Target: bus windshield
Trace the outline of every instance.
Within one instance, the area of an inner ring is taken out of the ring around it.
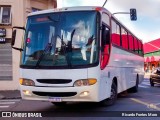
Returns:
[[[76,11],[72,12],[63,12],[44,14],[40,15],[36,15],[28,17],[28,20],[26,28],[26,33],[24,41],[24,50],[22,53],[21,66],[30,67],[42,67],[40,68],[47,67],[68,67],[85,66],[92,65],[98,62],[98,40],[97,42],[98,26],[99,22],[98,21],[99,17],[96,11]]]

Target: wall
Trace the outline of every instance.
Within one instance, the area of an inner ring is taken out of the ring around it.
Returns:
[[[35,8],[43,10],[44,9],[50,9],[56,7],[56,0],[0,0],[0,5],[11,5],[12,21],[12,25],[10,26],[1,26],[0,24],[0,27],[6,28],[7,32],[7,34],[6,38],[11,38],[12,34],[12,27],[15,26],[25,26],[27,15],[28,13],[32,12],[32,8]],[[12,67],[13,79],[11,80],[5,81],[7,80],[0,80],[0,90],[14,90],[19,89],[19,69],[20,53],[19,51],[12,49]],[[23,38],[23,31],[19,31],[18,29],[18,34],[16,38],[16,42],[15,46],[18,47],[22,46],[21,45],[21,42]]]

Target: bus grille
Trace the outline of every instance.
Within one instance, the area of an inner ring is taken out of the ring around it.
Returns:
[[[72,80],[70,79],[38,79],[36,80],[40,83],[51,84],[66,84],[72,82]]]
[[[44,96],[55,97],[69,97],[74,96],[78,93],[74,92],[41,92],[33,91],[33,94],[40,96]]]

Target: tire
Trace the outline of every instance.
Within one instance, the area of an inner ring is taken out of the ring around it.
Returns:
[[[68,103],[64,102],[53,102],[51,103],[58,107],[62,107],[66,105]]]
[[[111,90],[111,96],[108,98],[102,101],[101,102],[102,105],[105,106],[110,106],[114,104],[116,102],[117,98],[117,87],[115,83],[112,83]]]
[[[150,83],[151,87],[154,87],[154,83],[152,79],[150,77]]]
[[[134,93],[138,92],[138,88],[139,80],[139,76],[137,74],[136,81],[136,85],[128,90],[130,91],[128,92]]]

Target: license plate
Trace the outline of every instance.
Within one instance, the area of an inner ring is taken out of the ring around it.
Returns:
[[[49,101],[52,102],[62,102],[62,99],[61,98],[49,97]]]

